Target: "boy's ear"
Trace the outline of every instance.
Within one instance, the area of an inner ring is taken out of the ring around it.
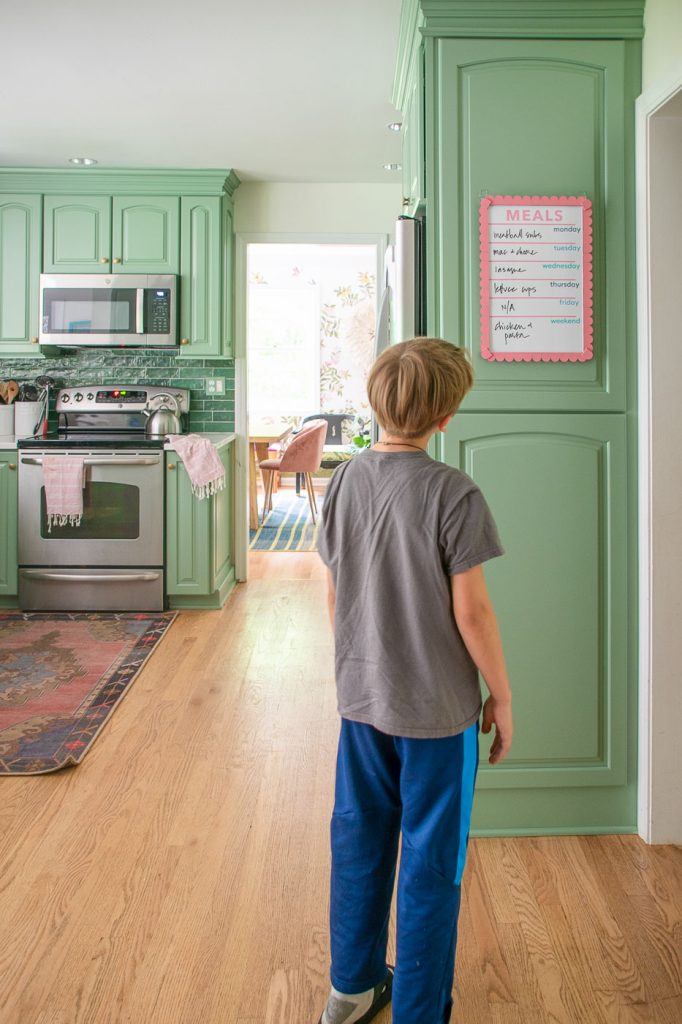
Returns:
[[[437,430],[444,433],[449,423],[452,419],[454,414],[449,414],[440,420],[437,426]]]

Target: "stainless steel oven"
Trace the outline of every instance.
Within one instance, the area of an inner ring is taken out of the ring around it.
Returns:
[[[106,388],[62,389],[57,398],[61,427],[47,438],[22,439],[19,443],[19,606],[26,610],[158,610],[164,608],[164,438],[146,438],[141,408],[169,389],[136,387]],[[83,513],[79,525],[48,525],[43,467],[46,456],[65,457],[70,455],[84,458]],[[173,388],[184,413],[188,407],[188,392]]]

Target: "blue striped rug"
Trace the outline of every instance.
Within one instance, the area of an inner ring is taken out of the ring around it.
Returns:
[[[264,523],[260,524],[257,530],[250,530],[250,550],[259,551],[317,551],[317,534],[319,523],[319,516],[323,500],[321,495],[316,495],[318,508],[317,523],[313,524],[310,514],[310,509],[307,496],[302,495],[298,497],[294,494],[285,494],[281,492],[273,496],[273,509],[267,516]]]

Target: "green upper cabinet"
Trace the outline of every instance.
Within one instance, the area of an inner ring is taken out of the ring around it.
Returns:
[[[402,171],[403,189],[403,213],[413,217],[421,208],[425,200],[424,171],[423,83],[422,54],[417,52],[414,61],[414,66],[408,86],[402,125],[403,144]]]
[[[43,272],[80,273],[126,273],[175,274],[179,272],[179,199],[175,197],[135,196],[45,196],[44,253]]]
[[[431,255],[429,292],[430,330],[466,347],[471,353],[477,382],[466,402],[465,410],[625,411],[628,401],[627,352],[634,341],[634,207],[632,141],[634,101],[639,87],[639,43],[615,39],[444,39],[427,39],[427,97],[432,83],[436,99],[428,109],[426,151]],[[588,197],[593,206],[593,280],[594,358],[584,362],[490,362],[480,355],[480,200],[487,195]]]
[[[180,200],[176,197],[130,196],[121,197],[113,196],[113,229],[112,260],[114,272],[149,274],[179,274],[180,253],[179,224]]]
[[[41,213],[42,201],[40,196],[0,194],[0,356],[17,355],[39,355],[37,350],[39,327],[39,280],[41,260],[40,242],[41,236]]]
[[[47,273],[110,273],[112,256],[111,249],[111,196],[46,195],[44,202],[44,228],[43,271]]]
[[[221,199],[217,197],[181,197],[181,229],[182,241],[181,264],[181,357],[186,358],[220,356],[224,354],[222,344],[222,251]]]

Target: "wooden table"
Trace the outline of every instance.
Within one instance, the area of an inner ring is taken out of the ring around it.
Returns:
[[[258,463],[267,459],[269,446],[274,443],[283,441],[291,432],[291,427],[269,427],[258,424],[254,424],[249,433],[249,523],[251,530],[259,527],[257,496]]]

